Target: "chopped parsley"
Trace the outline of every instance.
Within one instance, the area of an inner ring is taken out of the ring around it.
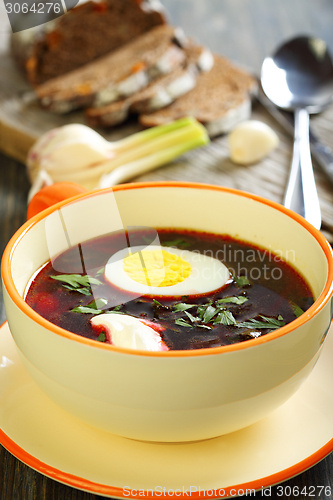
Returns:
[[[72,274],[66,274],[64,275],[60,275],[50,276],[52,279],[63,282],[63,287],[72,291],[78,292],[82,294],[87,296],[92,294],[91,285],[98,285],[103,284],[99,280],[88,275]]]
[[[202,319],[203,323],[209,323],[213,317],[214,317],[216,313],[217,315],[218,309],[212,306],[213,305],[209,305],[207,306]]]
[[[126,316],[126,313],[122,311],[115,309],[111,310],[108,310],[104,312],[107,314],[125,314]]]
[[[250,282],[247,276],[233,276],[232,274],[232,277],[239,287],[246,286],[246,285],[250,285]]]
[[[222,325],[240,328],[255,329],[266,329],[273,330],[279,328],[285,324],[281,315],[277,318],[271,318],[260,315],[259,319],[255,318],[251,318],[247,321],[237,322],[232,311],[227,306],[242,305],[249,299],[242,295],[218,299],[215,303],[211,302],[202,305],[196,306],[192,304],[179,303],[172,307],[174,312],[184,312],[190,322],[183,318],[177,318],[174,324],[185,327],[199,327],[208,329],[212,329],[212,325]],[[196,315],[189,313],[188,309],[196,307]],[[260,336],[259,332],[253,337]]]
[[[252,331],[261,329],[274,330],[286,325],[281,315],[276,318],[278,319],[266,317],[261,315],[255,318],[251,318],[245,321],[237,322],[232,311],[235,311],[235,306],[240,306],[249,300],[245,295],[237,295],[219,299],[214,302],[210,301],[205,304],[198,305],[181,302],[175,304],[171,307],[164,305],[157,300],[153,298],[153,305],[157,308],[162,308],[171,310],[175,313],[183,313],[187,316],[175,319],[174,323],[179,326],[187,328],[199,327],[211,330],[214,325],[222,325],[239,328],[245,328]],[[70,290],[86,295],[92,295],[91,285],[97,285],[102,284],[98,279],[88,275],[72,274],[51,276],[51,278],[62,282],[62,286]],[[104,312],[108,314],[114,313],[127,314],[120,310],[124,307],[122,303],[109,310],[105,310],[108,300],[103,298],[99,298],[86,305],[80,305],[70,310],[76,313],[91,314],[96,315]],[[249,279],[245,276],[231,276],[239,287],[250,285]],[[298,317],[304,312],[300,307],[291,302],[290,304],[294,314]],[[182,240],[175,240],[166,243],[165,246],[177,246],[181,245]],[[101,332],[97,340],[105,343],[105,332]],[[260,332],[255,332],[254,337],[261,336]],[[102,274],[103,268],[97,272],[97,275]],[[196,308],[195,312],[188,312],[192,308]],[[182,299],[187,300],[185,295]]]
[[[219,312],[213,324],[215,325],[218,324],[222,324],[227,326],[232,325],[236,325],[237,323],[231,311],[227,310],[221,310],[223,311]]]
[[[181,249],[183,249],[187,248],[191,246],[191,243],[180,238],[173,240],[164,242],[163,241],[162,246],[171,247],[177,247]]]
[[[175,320],[175,324],[178,325],[185,327],[190,327],[190,328],[194,327],[183,319],[181,318]]]
[[[296,317],[297,317],[301,316],[304,312],[298,305],[292,302],[290,302],[290,305]]]
[[[281,315],[278,316],[278,319],[270,318],[261,315],[258,317],[262,318],[262,320],[258,320],[254,318],[252,318],[246,321],[238,323],[236,323],[236,326],[239,327],[259,329],[268,329],[272,330],[277,329],[285,325],[285,323]]]
[[[96,276],[98,276],[104,273],[105,269],[105,267],[103,267],[96,272]]]
[[[71,312],[81,313],[88,314],[100,314],[104,312],[103,308],[102,310],[101,308],[107,304],[109,302],[105,299],[102,298],[94,300],[87,305],[85,306],[78,306],[72,309]]]
[[[118,304],[120,305],[115,306],[112,311],[115,312],[116,312],[123,308],[123,304]]]
[[[168,307],[162,304],[158,301],[155,299],[153,299],[153,303],[156,304],[154,305],[160,308],[164,308],[168,309]]]
[[[241,305],[247,301],[248,301],[248,298],[244,296],[230,296],[232,297],[227,297],[220,299],[219,299],[215,302],[218,304],[232,303],[237,305]]]
[[[173,311],[176,312],[182,312],[194,307],[196,306],[192,304],[180,303],[178,303],[173,306]]]
[[[201,320],[200,319],[199,317],[195,317],[187,311],[185,311],[185,313],[192,323],[195,323]]]

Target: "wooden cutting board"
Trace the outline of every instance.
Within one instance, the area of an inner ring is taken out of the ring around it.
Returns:
[[[280,143],[276,150],[268,157],[259,163],[249,166],[238,166],[230,162],[227,137],[223,136],[216,138],[208,146],[192,151],[172,163],[157,170],[136,178],[135,181],[178,180],[210,183],[245,190],[281,203],[283,198],[287,181],[292,152],[292,139],[258,103],[253,108],[253,118],[261,120],[270,125],[279,135]],[[30,88],[9,54],[8,49],[4,49],[0,54],[0,150],[10,156],[24,163],[29,149],[37,138],[50,129],[69,123],[84,123],[83,114],[78,112],[63,116],[58,116],[42,110],[37,103],[29,101]],[[315,163],[315,174],[321,205],[323,223],[322,230],[329,241],[333,243],[333,186]],[[333,149],[333,105],[321,114],[311,118],[311,126],[321,140]],[[101,134],[109,140],[117,140],[140,129],[134,120],[126,125],[112,129]]]

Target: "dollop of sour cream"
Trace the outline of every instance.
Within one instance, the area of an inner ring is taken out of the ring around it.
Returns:
[[[104,332],[105,336],[105,342],[118,347],[151,351],[167,351],[169,349],[163,341],[159,332],[147,324],[149,322],[144,322],[135,317],[114,313],[109,314],[105,313],[94,317],[90,320],[92,327],[100,333]],[[159,330],[164,330],[160,326]]]

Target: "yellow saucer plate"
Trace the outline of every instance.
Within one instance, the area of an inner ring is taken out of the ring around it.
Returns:
[[[317,463],[333,450],[333,362],[333,334],[332,327],[323,346],[323,352],[312,374],[297,393],[284,405],[268,417],[249,427],[231,434],[205,441],[189,443],[151,443],[135,441],[106,433],[89,426],[68,414],[48,399],[35,384],[23,366],[6,322],[0,328],[0,443],[20,460],[45,475],[68,485],[96,494],[117,498],[153,498],[180,497],[196,499],[230,497],[245,494],[253,489],[260,490],[293,477]]]

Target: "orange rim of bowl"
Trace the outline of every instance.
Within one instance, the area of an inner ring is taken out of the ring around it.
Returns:
[[[200,183],[169,181],[161,182],[133,183],[116,186],[102,190],[90,191],[60,202],[34,216],[19,228],[8,243],[3,254],[1,265],[1,272],[4,285],[13,302],[31,319],[43,327],[61,336],[98,349],[104,349],[134,355],[139,355],[159,357],[187,357],[219,354],[223,352],[237,351],[262,344],[285,335],[305,323],[318,313],[329,301],[333,293],[333,250],[323,235],[302,217],[281,205],[277,203],[254,194],[226,187]],[[273,208],[293,219],[307,230],[319,244],[325,255],[328,263],[328,274],[324,289],[313,305],[302,315],[286,325],[261,337],[230,345],[190,350],[148,351],[118,347],[102,343],[86,338],[57,326],[47,320],[34,311],[24,300],[16,289],[11,272],[11,263],[16,247],[27,232],[37,223],[62,206],[76,202],[82,198],[97,196],[100,192],[115,191],[125,191],[135,189],[160,188],[164,187],[220,191],[248,198]]]

